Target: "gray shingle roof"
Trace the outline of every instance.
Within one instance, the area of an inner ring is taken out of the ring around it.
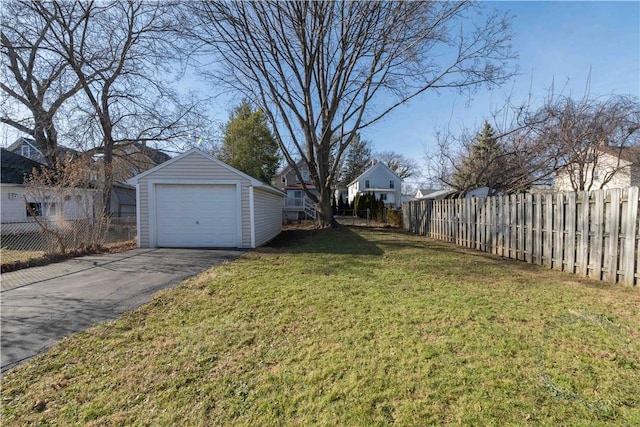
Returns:
[[[31,175],[33,168],[40,168],[44,165],[40,163],[12,152],[2,147],[0,155],[0,161],[1,165],[0,170],[0,180],[2,183],[23,184],[27,176]]]

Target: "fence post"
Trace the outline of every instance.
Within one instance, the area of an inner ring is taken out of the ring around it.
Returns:
[[[576,197],[575,191],[567,194],[565,217],[567,233],[567,238],[565,242],[566,266],[566,270],[573,274],[575,273],[576,263],[575,261],[577,244],[576,233],[576,216],[577,212]]]
[[[605,256],[603,265],[604,273],[603,275],[605,279],[613,282],[617,281],[618,257],[618,249],[620,241],[620,223],[619,219],[621,199],[620,189],[612,189],[607,191],[607,196],[604,201],[608,200],[606,212],[605,231],[605,239],[608,239],[608,252]]]
[[[624,242],[622,254],[623,256],[621,268],[624,276],[623,280],[623,284],[629,286],[633,286],[635,279],[635,270],[634,272],[635,259],[634,252],[636,240],[636,226],[638,215],[638,205],[639,191],[638,187],[630,187],[627,191],[627,209],[626,213],[623,217],[623,222],[622,224],[624,236]]]

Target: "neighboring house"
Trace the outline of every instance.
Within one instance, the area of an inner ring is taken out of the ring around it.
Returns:
[[[377,199],[382,199],[386,204],[396,208],[400,208],[402,201],[402,194],[401,190],[402,182],[401,178],[382,162],[377,162],[348,185],[348,202],[351,203],[355,200],[356,195],[360,194],[373,193]]]
[[[127,217],[132,218],[136,216],[136,190],[134,186],[122,183],[116,183],[112,186],[111,199],[111,217],[116,218]]]
[[[554,187],[556,191],[567,192],[572,192],[580,189],[580,182],[583,181],[585,190],[592,190],[618,188],[624,188],[632,186],[640,186],[640,147],[621,147],[608,146],[599,148],[594,156],[595,161],[590,163],[569,165],[556,174],[554,181]],[[582,178],[579,177],[582,172]]]
[[[283,210],[285,219],[292,220],[296,220],[310,218],[315,218],[316,214],[315,205],[307,196],[300,181],[293,168],[289,165],[280,172],[274,179],[274,183],[275,187],[286,193]],[[310,177],[308,167],[303,161],[299,161],[296,165],[301,173],[304,183],[309,191],[317,196],[318,192]]]
[[[489,196],[490,191],[489,187],[484,186],[469,190],[465,192],[460,191],[453,189],[433,190],[429,190],[426,195],[421,197],[417,197],[413,200],[435,200],[446,199],[469,198],[485,198]]]
[[[419,189],[414,197],[416,199],[421,199],[426,197],[427,195],[435,192],[439,190],[428,188],[430,189]]]
[[[145,144],[141,143],[134,143],[129,145],[119,146],[114,149],[112,163],[114,184],[112,184],[110,204],[110,217],[134,217],[136,214],[136,196],[135,187],[124,183],[135,176],[171,159],[169,155],[160,150],[149,147]],[[97,170],[101,171],[103,151],[100,147],[89,151],[97,165]],[[94,177],[96,188],[103,188],[104,184],[104,177],[99,173]]]
[[[250,176],[226,164],[220,160],[194,147],[193,149],[130,179],[129,183],[136,186],[138,205],[137,219],[138,247],[228,247],[253,248],[266,244],[281,232],[283,213],[282,209],[285,193]]]
[[[28,185],[26,178],[32,174],[33,169],[44,167],[41,163],[22,156],[5,149],[1,149],[0,157],[1,161],[0,175],[1,199],[1,221],[3,224],[18,222],[34,225],[30,229],[36,229],[36,217],[46,218],[48,220],[76,220],[93,218],[93,203],[95,190],[88,188],[34,188]]]
[[[416,200],[436,200],[452,198],[459,193],[455,190],[449,189],[439,190],[431,191],[421,197],[416,197]]]
[[[40,149],[36,145],[35,140],[25,137],[20,137],[6,149],[9,151],[35,161],[41,164],[47,164],[46,158]],[[77,151],[67,147],[62,146],[58,146],[55,151],[57,156],[63,158],[68,154],[74,156],[78,154]]]
[[[158,149],[153,148],[141,143],[134,143],[115,147],[113,151],[112,165],[113,171],[113,178],[115,182],[125,182],[129,179],[171,159],[169,155]],[[102,164],[103,148],[97,148],[89,151],[98,164]],[[97,177],[98,181],[103,178]]]

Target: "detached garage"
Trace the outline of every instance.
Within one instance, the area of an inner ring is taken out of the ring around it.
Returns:
[[[195,148],[127,181],[136,186],[138,241],[138,247],[214,247],[255,248],[268,242],[281,232],[283,199],[286,194],[241,172],[199,149]]]

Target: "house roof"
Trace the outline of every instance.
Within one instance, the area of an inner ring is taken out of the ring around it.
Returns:
[[[158,149],[153,148],[146,145],[142,143],[137,142],[132,144],[141,151],[145,155],[151,159],[154,163],[159,164],[164,163],[172,158],[166,153]]]
[[[423,196],[433,192],[438,191],[437,189],[427,188],[422,188],[418,190]]]
[[[236,169],[213,156],[197,148],[192,148],[192,149],[150,169],[132,178],[127,181],[128,184],[137,184],[139,180],[149,175],[178,161],[187,156],[195,153],[228,170],[250,181],[253,186],[269,191],[284,197],[287,194],[280,190],[256,179]]]
[[[634,146],[621,147],[611,146],[607,146],[603,148],[603,152],[609,155],[631,163],[636,164],[640,163],[640,147]]]
[[[1,176],[0,181],[3,183],[24,184],[26,177],[32,174],[33,168],[40,168],[44,165],[36,161],[12,152],[7,149],[2,148],[0,155],[0,174]]]
[[[457,190],[444,189],[442,190],[438,190],[431,192],[425,196],[422,197],[417,200],[432,199],[441,199],[454,194],[457,193]]]
[[[402,181],[402,179],[392,170],[386,165],[384,163],[380,162],[376,162],[375,164],[370,167],[361,174],[350,183],[347,185],[350,186],[354,184],[354,183],[370,173],[375,169],[381,167],[386,169],[394,175],[398,180]]]
[[[20,137],[12,144],[6,150],[12,151],[16,150],[23,144],[27,144],[30,146],[44,157],[44,155],[40,149],[37,145],[34,139],[26,137]],[[58,145],[54,151],[55,155],[59,157],[63,157],[69,154],[73,156],[77,155],[79,152],[73,149],[62,145]]]

